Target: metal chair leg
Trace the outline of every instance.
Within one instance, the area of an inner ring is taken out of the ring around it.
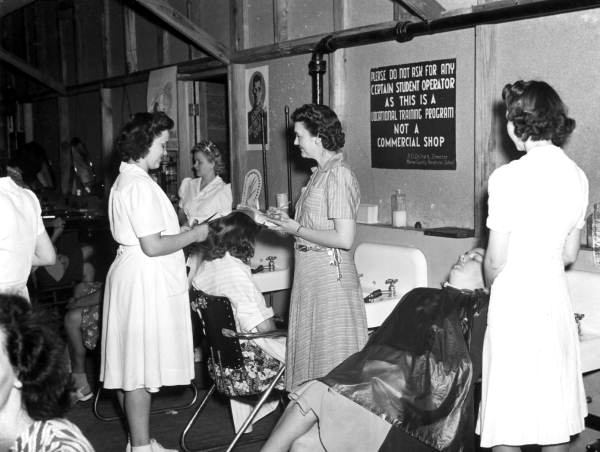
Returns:
[[[216,390],[216,384],[213,384],[192,416],[186,425],[182,434],[181,433],[180,442],[181,448],[186,452],[195,452],[187,446],[186,441],[186,437],[190,429],[195,422],[198,417],[209,399]]]
[[[173,410],[181,410],[189,408],[193,406],[196,402],[198,398],[198,390],[195,384],[193,382],[188,385],[191,388],[193,396],[191,400],[185,404],[157,409],[151,410],[149,414],[160,414],[169,412]],[[93,412],[96,417],[100,420],[105,422],[109,422],[117,420],[123,417],[122,415],[109,416],[105,416],[101,414],[99,408],[99,404],[100,394],[102,390],[102,385],[99,385],[94,398],[93,408]]]
[[[282,364],[276,376],[268,387],[264,392],[259,401],[256,405],[253,410],[245,421],[233,440],[230,444],[226,451],[227,452],[232,451],[236,444],[239,440],[247,428],[255,418],[259,410],[262,406],[276,385],[283,375],[286,366]]]

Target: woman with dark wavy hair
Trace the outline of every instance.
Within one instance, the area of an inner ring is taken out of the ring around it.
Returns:
[[[295,145],[299,146],[302,157],[315,160],[317,164],[296,205],[295,219],[291,219],[284,212],[278,212],[271,221],[279,226],[284,232],[296,236],[295,251],[295,272],[290,305],[288,343],[286,365],[286,390],[291,391],[304,382],[323,376],[350,355],[360,350],[366,341],[367,335],[366,315],[356,269],[349,251],[354,241],[357,211],[360,201],[360,191],[356,176],[344,159],[342,151],[345,141],[345,135],[335,111],[324,105],[306,104],[293,112],[292,119],[294,123]]]
[[[243,213],[235,211],[226,216],[210,222],[208,238],[200,245],[204,250],[204,260],[193,277],[192,282],[193,287],[210,295],[225,296],[230,300],[238,331],[243,332],[268,332],[276,329],[273,310],[267,306],[264,297],[252,279],[249,262],[254,253],[255,239],[260,227],[250,217]],[[284,337],[255,339],[250,342],[271,357],[271,369],[276,373],[285,358],[286,342]],[[231,406],[236,433],[253,408],[250,404],[232,400]],[[268,402],[253,421],[255,422],[276,408],[278,402]]]
[[[62,418],[70,407],[71,398],[68,372],[64,360],[64,344],[50,328],[47,319],[33,313],[28,302],[21,296],[0,294],[0,450],[13,452],[59,450],[67,450],[75,452],[93,452],[93,448],[76,425]]]
[[[588,201],[588,182],[584,173],[565,153],[560,147],[575,127],[575,121],[567,116],[567,109],[554,89],[543,81],[518,81],[504,87],[502,95],[506,106],[507,132],[518,150],[525,153],[521,158],[495,170],[489,178],[489,210],[487,222],[489,241],[484,261],[484,269],[491,295],[483,355],[482,396],[478,424],[482,447],[493,447],[494,452],[519,450],[522,444],[540,444],[543,451],[568,452],[570,437],[582,431],[587,410],[579,360],[579,339],[563,268],[576,260]]]
[[[129,427],[131,452],[156,452],[166,450],[154,439],[150,440],[149,425],[151,394],[157,392],[161,386],[187,385],[194,377],[194,368],[191,323],[183,247],[206,238],[209,229],[205,224],[181,232],[176,213],[168,197],[147,172],[160,166],[173,121],[162,112],[138,113],[122,127],[114,145],[121,156],[120,173],[112,186],[109,199],[109,219],[113,238],[119,245],[116,257],[109,270],[105,286],[102,330],[100,379],[106,389],[115,389]]]

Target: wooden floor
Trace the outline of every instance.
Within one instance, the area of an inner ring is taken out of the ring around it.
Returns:
[[[234,437],[233,427],[228,402],[218,396],[213,396],[188,435],[188,446],[194,450],[224,451],[229,443]],[[98,452],[124,452],[127,441],[126,429],[121,420],[107,422],[97,419],[93,412],[93,399],[87,402],[78,403],[66,416],[79,427]],[[199,378],[196,384],[200,387],[198,399],[192,408],[161,414],[151,415],[150,429],[151,435],[166,448],[182,450],[179,444],[181,434],[186,424],[208,389],[206,379]],[[235,450],[241,452],[258,452],[282,413],[280,409],[254,424],[253,432],[243,435]],[[153,397],[153,409],[186,404],[192,398],[192,391],[188,388],[179,387],[162,390]],[[103,417],[108,417],[118,414],[112,391],[103,391],[99,404],[99,411]],[[196,375],[205,375],[198,365]]]
[[[227,403],[223,400],[213,397],[188,435],[187,445],[194,450],[205,450],[223,451],[235,435]],[[69,413],[67,417],[79,427],[98,452],[124,452],[127,440],[126,430],[121,420],[108,422],[100,421],[93,415],[92,401],[83,403],[78,403]],[[179,443],[181,433],[207,390],[203,389],[199,393],[199,399],[192,408],[161,414],[151,415],[151,436],[157,439],[165,448],[181,450]],[[262,445],[280,416],[282,410],[278,410],[256,423],[252,432],[244,434],[235,449],[236,451],[251,452],[259,451]],[[153,398],[153,408],[160,408],[165,406],[185,404],[191,397],[191,391],[178,388],[169,394],[163,390]],[[117,413],[112,400],[113,396],[107,391],[100,400],[99,407],[102,415],[109,416]]]

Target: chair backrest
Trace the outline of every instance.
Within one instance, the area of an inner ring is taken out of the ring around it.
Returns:
[[[219,296],[209,295],[200,290],[193,288],[190,291],[190,299],[194,308],[201,318],[205,335],[215,362],[224,367],[239,369],[243,366],[243,357],[239,339],[224,336],[222,332],[223,327],[237,332],[235,320],[229,299],[223,296]]]

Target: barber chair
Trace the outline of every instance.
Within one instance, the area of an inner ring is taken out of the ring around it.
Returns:
[[[227,297],[213,296],[192,288],[190,295],[192,307],[200,317],[202,325],[209,346],[208,370],[214,382],[204,398],[188,422],[180,438],[181,448],[186,452],[193,452],[200,449],[191,449],[186,442],[189,431],[216,390],[227,398],[253,396],[260,396],[259,400],[227,448],[227,452],[231,451],[274,389],[283,390],[283,378],[285,366],[248,340],[259,338],[272,338],[286,336],[286,331],[278,330],[265,333],[240,333],[236,331],[236,325],[230,302]]]

